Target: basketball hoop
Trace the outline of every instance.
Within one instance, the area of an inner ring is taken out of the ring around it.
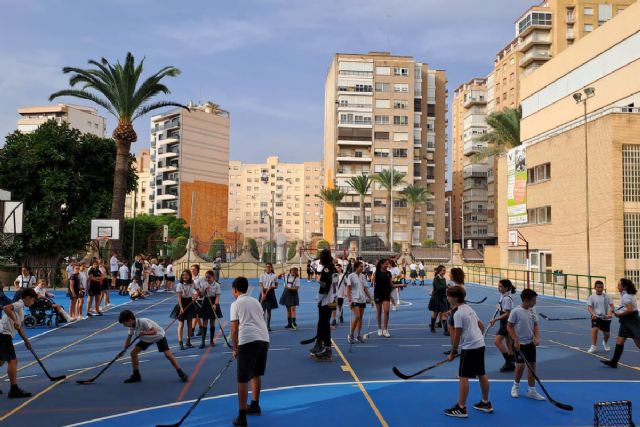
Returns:
[[[508,238],[509,236],[509,245],[512,246],[518,246],[518,231],[509,231]]]

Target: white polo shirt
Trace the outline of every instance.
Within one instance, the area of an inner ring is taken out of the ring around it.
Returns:
[[[269,336],[266,323],[264,319],[263,309],[260,303],[256,299],[245,294],[241,294],[231,305],[230,310],[230,321],[239,321],[239,339],[238,345],[246,344],[255,341],[260,341],[269,342]]]
[[[146,332],[155,329],[155,334],[149,335],[140,336],[140,341],[147,343],[153,343],[157,342],[161,340],[165,337],[165,332],[163,328],[159,326],[156,322],[150,319],[146,318],[137,318],[135,321],[135,325],[133,328],[129,328],[129,336],[138,336],[142,332]]]
[[[17,333],[14,323],[9,316],[5,313],[0,320],[0,334],[9,335],[13,338]],[[24,320],[24,303],[21,299],[13,304],[12,302],[15,316],[21,325]]]
[[[454,322],[454,328],[462,328],[462,335],[460,341],[460,349],[465,350],[480,348],[485,346],[484,337],[482,332],[478,324],[478,316],[472,308],[466,304],[460,304],[457,308],[453,316]]]

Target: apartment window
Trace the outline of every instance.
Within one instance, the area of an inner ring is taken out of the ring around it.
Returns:
[[[591,24],[584,24],[584,32],[592,32],[593,30],[593,25]]]
[[[612,5],[610,4],[602,4],[598,5],[598,19],[600,23],[604,23],[612,18]]]
[[[427,107],[427,116],[430,117],[435,117],[435,104],[428,104]]]
[[[398,84],[394,84],[394,92],[399,93],[404,93],[408,92],[408,89],[409,85],[407,84],[402,84],[396,83]]]
[[[395,67],[394,70],[394,75],[399,76],[408,76],[408,72],[409,72],[408,68]]]
[[[385,115],[376,115],[375,118],[375,124],[389,124],[389,116]]]
[[[379,75],[390,75],[391,73],[391,68],[389,67],[376,67],[376,74]]]
[[[375,103],[375,107],[378,108],[390,108],[390,100],[388,99],[376,99]]]
[[[549,206],[539,208],[531,209],[527,209],[528,219],[528,224],[547,224],[551,223],[551,207]]]
[[[640,213],[628,213],[624,212],[624,259],[640,259]]]
[[[527,263],[526,251],[524,250],[509,250],[508,255],[509,264],[513,264],[526,265]]]
[[[407,206],[407,201],[405,200],[399,199],[401,200],[394,200],[393,203],[394,207],[399,208],[406,208]]]
[[[406,158],[408,155],[408,150],[406,149],[393,149],[393,157],[399,157]]]
[[[528,184],[533,184],[551,179],[551,170],[550,163],[544,163],[546,164],[539,165],[532,168],[528,168],[527,175]]]
[[[394,100],[394,103],[393,108],[396,109],[407,109],[408,105],[408,101],[404,100]]]
[[[358,92],[372,92],[372,87],[371,85],[363,84],[356,84],[355,87],[355,91]]]
[[[379,140],[389,140],[389,132],[374,132],[374,139]]]
[[[386,207],[386,200],[381,198],[374,198],[374,207]]]
[[[406,132],[395,132],[394,135],[394,142],[404,142],[408,141],[408,133]]]
[[[374,152],[374,157],[386,158],[389,157],[389,150],[387,149],[375,149]]]
[[[587,16],[593,16],[594,12],[593,7],[584,7],[584,15]]]
[[[375,91],[378,92],[389,92],[389,83],[384,83],[378,82],[376,83],[375,84]]]
[[[623,185],[623,200],[626,202],[640,202],[640,145],[623,145],[622,149]]]
[[[383,215],[374,215],[374,223],[377,224],[385,224],[386,222],[386,217]]]
[[[394,116],[394,125],[407,125],[408,123],[408,116]]]

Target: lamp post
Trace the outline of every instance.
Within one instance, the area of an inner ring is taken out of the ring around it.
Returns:
[[[573,98],[577,104],[583,103],[584,131],[584,141],[585,163],[585,190],[586,212],[586,240],[587,262],[587,271],[589,284],[591,287],[591,272],[590,249],[590,217],[589,194],[589,169],[588,146],[587,117],[587,100],[595,95],[595,89],[592,87],[588,87],[579,92],[573,93]]]

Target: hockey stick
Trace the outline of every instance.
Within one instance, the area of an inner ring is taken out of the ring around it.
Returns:
[[[590,317],[583,317],[563,318],[551,318],[547,316],[542,313],[540,313],[540,317],[546,320],[551,321],[561,321],[580,320],[589,320],[592,318]]]
[[[93,377],[93,378],[85,380],[77,380],[76,382],[77,384],[86,385],[92,384],[114,363],[121,357],[125,354],[125,352],[140,338],[137,336],[122,350]]]
[[[301,345],[307,345],[317,340],[317,333],[314,337],[308,339],[302,340],[300,342]],[[347,274],[344,274],[342,279],[338,285],[339,287]]]
[[[491,325],[490,321],[485,327],[484,333],[483,334],[483,338],[486,338],[487,333],[491,326]],[[499,312],[499,308],[498,310],[497,308],[493,315],[491,319],[491,320],[495,319]]]
[[[547,391],[537,375],[524,355],[520,350],[517,350],[519,355],[524,361],[529,371],[534,377],[537,382],[540,386],[543,392],[549,401],[551,403],[555,406],[561,409],[568,411],[573,411],[573,407],[570,405],[561,403],[553,399]]]
[[[206,389],[201,393],[188,410],[177,423],[171,424],[157,424],[156,427],[179,427],[186,419],[205,396],[217,382],[221,377],[225,371],[229,368],[234,359],[233,355],[227,362],[220,372],[216,376],[208,385]]]
[[[486,301],[487,299],[487,297],[485,297],[479,301],[474,301],[466,300],[466,303],[475,304],[480,304]]]
[[[62,380],[66,378],[66,375],[56,376],[57,377],[52,377],[49,373],[40,359],[32,348],[28,348],[46,375],[49,379],[49,380],[53,382]]]
[[[372,313],[374,309],[374,305],[372,303],[372,306],[369,311],[368,319],[367,332],[363,337],[366,340],[368,340],[371,332],[370,326],[371,326]]]
[[[221,331],[221,333],[228,348],[232,350],[232,346],[230,345],[226,335],[224,331],[222,323],[221,323],[219,318],[217,315],[216,311],[211,304],[211,297],[208,297],[209,303],[211,305],[212,309],[215,319],[216,320]]]
[[[440,366],[449,362],[449,358],[442,360],[433,365],[423,369],[415,373],[410,375],[404,374],[400,372],[398,368],[394,366],[392,369],[393,373],[400,378],[406,380],[415,377]],[[459,354],[456,354],[454,358],[457,358]]]

